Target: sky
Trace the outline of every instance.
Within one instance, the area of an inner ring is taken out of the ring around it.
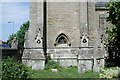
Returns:
[[[0,33],[2,37],[0,37],[0,39],[4,40],[2,41],[7,41],[9,37],[9,35],[10,35],[17,32],[20,28],[20,24],[21,25],[25,22],[29,20],[29,6],[30,6],[29,2],[15,2],[7,1],[9,2],[4,2],[0,3],[0,5],[3,4],[1,5],[3,6],[0,6],[0,9],[1,10],[3,11],[0,11],[0,16],[1,20],[0,18],[0,24],[2,25],[2,28],[0,28],[0,32],[3,32],[1,33]],[[11,21],[11,23],[7,23],[10,22]],[[14,28],[13,26],[14,24]]]
[[[29,14],[30,16],[29,11],[29,9],[30,5],[29,0],[0,0],[3,2],[0,2],[0,26],[3,26],[1,27],[0,28],[0,40],[7,41],[10,35],[17,32],[20,28],[20,24],[21,25],[25,22],[29,20]],[[96,0],[97,2],[99,1],[103,2],[107,2],[110,0]],[[9,22],[11,21],[11,23],[7,23]]]

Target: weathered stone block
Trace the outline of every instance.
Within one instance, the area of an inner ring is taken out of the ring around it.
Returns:
[[[82,59],[80,60],[79,58],[78,63],[78,72],[83,73],[87,71],[92,70],[93,64],[93,60],[92,59],[90,60],[88,59],[84,60],[86,59]]]
[[[77,64],[77,59],[60,59],[59,62],[60,65],[64,67],[77,66],[78,62]]]
[[[26,49],[26,51],[25,49],[22,57],[22,60],[23,64],[28,65],[26,66],[31,66],[33,70],[34,69],[44,69],[45,65],[45,58],[43,52],[43,50],[39,49]]]
[[[44,69],[45,65],[45,60],[43,59],[44,60],[37,59],[33,59],[35,60],[31,60],[32,65],[32,69]]]

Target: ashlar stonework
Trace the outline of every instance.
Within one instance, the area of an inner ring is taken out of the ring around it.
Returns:
[[[31,2],[30,5],[30,26],[28,32],[26,32],[25,38],[25,42],[24,47],[25,47],[22,58],[22,62],[27,65],[32,67],[32,69],[44,69],[45,65],[45,57],[49,55],[54,61],[59,62],[60,65],[64,67],[75,66],[77,66],[79,72],[84,72],[88,70],[92,70],[97,72],[101,71],[99,70],[104,67],[104,58],[105,50],[103,42],[104,42],[103,35],[104,37],[104,28],[106,23],[104,22],[105,18],[102,16],[105,16],[107,11],[104,9],[97,9],[95,6],[95,2],[47,2],[41,1],[43,2]]]

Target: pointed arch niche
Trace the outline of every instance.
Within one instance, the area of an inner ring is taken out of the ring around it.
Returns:
[[[62,34],[59,34],[55,41],[55,42],[54,46],[59,47],[67,47],[71,46],[71,43],[70,43],[68,38],[64,33],[60,33]]]

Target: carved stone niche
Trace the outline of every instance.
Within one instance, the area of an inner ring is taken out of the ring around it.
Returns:
[[[38,29],[37,34],[35,38],[35,42],[39,44],[43,42],[42,41],[41,29]]]
[[[81,37],[80,36],[81,40],[81,47],[88,47],[88,38],[87,34],[83,33]]]

